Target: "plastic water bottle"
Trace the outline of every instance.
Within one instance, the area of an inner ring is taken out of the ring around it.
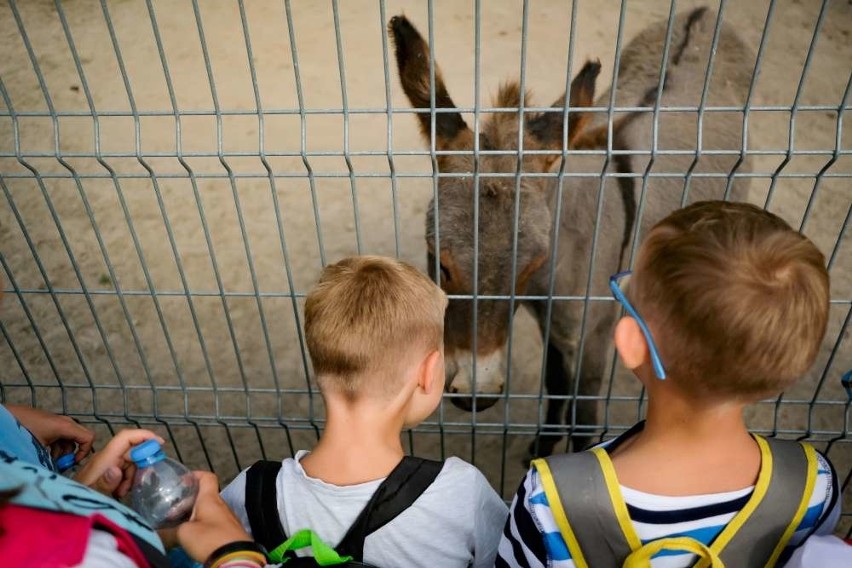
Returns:
[[[79,468],[74,453],[69,453],[61,456],[54,461],[55,465],[60,474],[65,477],[73,479],[75,476]]]
[[[156,529],[173,527],[188,519],[192,511],[198,491],[198,482],[187,467],[178,462],[167,457],[156,440],[150,439],[131,449],[130,455],[137,468],[130,494],[131,507],[150,523],[152,527]]]

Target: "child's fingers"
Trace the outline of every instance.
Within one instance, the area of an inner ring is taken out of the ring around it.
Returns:
[[[214,495],[218,496],[219,492],[219,485],[217,476],[211,472],[201,471],[194,471],[190,473],[196,480],[199,486],[198,497],[205,501],[211,496]]]
[[[82,425],[70,416],[52,416],[50,430],[48,434],[52,447],[56,443],[63,444],[59,447],[65,453],[75,452],[76,461],[80,461],[86,457],[91,450],[94,440],[95,435],[93,431]]]
[[[130,461],[129,456],[130,450],[135,446],[150,439],[156,439],[159,443],[164,444],[165,442],[162,438],[150,431],[142,429],[125,429],[116,434],[98,454],[112,459]]]
[[[219,484],[217,476],[210,472],[198,471],[194,471],[193,474],[199,483],[199,492],[194,506],[193,515],[193,520],[206,521],[220,520],[233,516],[232,512],[221,498],[219,494]]]
[[[116,466],[108,466],[91,486],[95,490],[105,495],[112,495],[119,485],[122,479],[121,469]]]
[[[242,527],[240,523],[219,495],[218,490],[218,480],[215,475],[209,472],[194,471],[193,474],[199,484],[199,491],[191,519],[178,527],[177,532],[180,543],[189,555],[197,560],[204,561],[215,550],[224,544],[237,541],[250,540],[249,536]]]
[[[76,445],[73,441],[66,439],[60,439],[53,443],[50,447],[51,456],[54,460],[64,455],[71,453],[75,453],[75,459],[76,457]]]
[[[120,440],[124,443],[132,447],[150,439],[156,439],[159,443],[163,444],[165,443],[164,439],[155,433],[149,430],[138,428],[129,428],[120,431],[111,441]]]
[[[86,485],[93,486],[100,490],[101,487],[109,487],[108,495],[112,495],[116,491],[122,491],[126,494],[132,480],[125,472],[130,464],[129,453],[132,447],[150,439],[155,439],[164,444],[164,440],[151,431],[139,429],[128,429],[120,432],[109,441],[103,450],[95,453],[83,466],[76,476],[77,481]],[[102,478],[110,468],[115,468],[120,472],[117,480],[110,479],[107,483]]]
[[[77,431],[77,438],[74,439],[77,444],[77,451],[75,455],[77,461],[79,462],[91,453],[95,437],[95,433],[79,424],[76,424],[83,432]]]
[[[129,492],[132,485],[136,470],[136,465],[130,464],[123,468],[123,479],[121,483],[115,491],[113,495],[117,498],[123,498]]]

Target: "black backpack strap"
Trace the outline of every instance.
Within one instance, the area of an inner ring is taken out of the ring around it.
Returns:
[[[281,462],[259,460],[248,469],[246,474],[245,495],[245,507],[254,540],[271,551],[288,539],[281,525],[277,505],[277,495],[276,480],[281,467]]]
[[[415,502],[435,480],[443,467],[443,462],[428,460],[406,455],[375,492],[352,526],[335,549],[342,556],[347,555],[358,561],[363,560],[363,551],[365,538],[391,521]]]

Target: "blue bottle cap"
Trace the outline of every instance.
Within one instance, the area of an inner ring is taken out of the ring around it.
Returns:
[[[131,449],[130,456],[132,460],[138,464],[140,462],[144,462],[163,450],[159,442],[154,439],[149,439]]]
[[[55,460],[55,464],[57,468],[60,472],[64,471],[72,467],[76,464],[75,453],[69,453],[59,457]]]

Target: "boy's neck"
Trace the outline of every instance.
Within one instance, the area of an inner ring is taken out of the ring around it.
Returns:
[[[377,401],[352,402],[333,397],[326,397],[327,419],[325,429],[313,451],[300,462],[307,475],[335,485],[353,485],[386,477],[404,456],[400,435],[403,425],[401,414],[393,411],[393,407],[384,406]]]
[[[642,437],[663,443],[679,441],[708,443],[712,445],[718,441],[726,444],[732,441],[752,440],[744,421],[743,403],[733,402],[714,404],[693,403],[679,396],[671,397],[659,396],[649,400],[645,426]]]
[[[743,417],[744,404],[739,402],[709,403],[695,402],[667,388],[649,395],[649,405],[644,429],[613,452],[612,457],[620,482],[627,487],[659,495],[688,495],[732,491],[753,485],[760,468],[760,453],[756,443],[749,433]]]

